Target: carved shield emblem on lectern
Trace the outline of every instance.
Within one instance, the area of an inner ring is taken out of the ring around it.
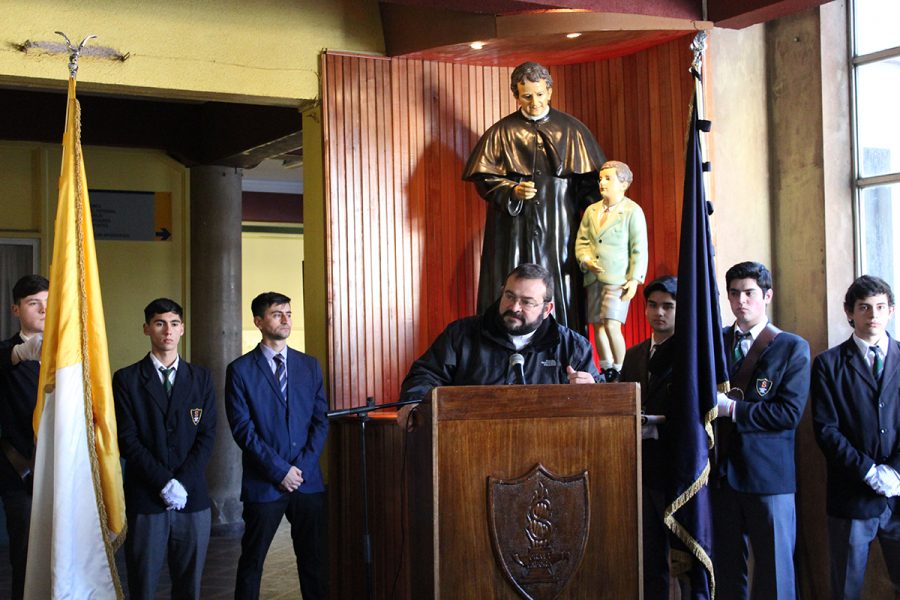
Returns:
[[[561,477],[552,473],[539,464],[523,476],[511,481],[488,477],[487,510],[492,546],[497,563],[506,578],[522,597],[529,600],[552,600],[560,594],[580,567],[587,543],[590,521],[589,485],[587,470],[575,475]]]

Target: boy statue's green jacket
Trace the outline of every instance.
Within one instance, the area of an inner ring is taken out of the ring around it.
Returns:
[[[638,204],[626,197],[611,208],[604,219],[605,204],[601,201],[592,204],[586,209],[577,234],[575,248],[575,256],[584,273],[584,286],[591,285],[598,281],[604,284],[620,285],[632,279],[643,283],[646,277],[648,262],[648,249],[646,221],[642,210]],[[600,274],[596,274],[585,266],[586,260],[595,260],[605,271]]]

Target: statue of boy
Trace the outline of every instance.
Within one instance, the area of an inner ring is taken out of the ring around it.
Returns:
[[[626,348],[621,328],[626,319],[630,300],[634,297],[639,283],[644,283],[648,264],[648,247],[646,221],[641,207],[624,195],[634,178],[630,169],[624,162],[608,161],[602,165],[599,176],[599,189],[602,201],[593,204],[585,211],[578,231],[574,254],[585,273],[584,282],[588,297],[587,318],[594,328],[595,341],[600,360],[600,365],[608,382],[617,380],[625,356]]]

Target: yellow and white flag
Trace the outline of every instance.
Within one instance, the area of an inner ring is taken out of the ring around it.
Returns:
[[[122,592],[114,561],[114,550],[123,542],[126,527],[124,501],[106,335],[86,179],[80,143],[80,108],[75,96],[75,79],[70,77],[59,191],[37,403],[33,423],[36,436],[36,461],[25,592],[26,600],[44,600],[62,598],[122,598]]]

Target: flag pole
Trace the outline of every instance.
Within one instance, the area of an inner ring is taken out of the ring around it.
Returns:
[[[713,443],[712,422],[716,415],[716,394],[718,386],[727,379],[711,237],[709,224],[710,204],[707,200],[706,176],[709,169],[703,149],[703,133],[710,131],[710,122],[700,118],[703,102],[701,74],[703,54],[706,48],[707,32],[701,30],[690,45],[693,55],[690,72],[695,84],[686,138],[684,190],[679,253],[677,307],[674,340],[676,356],[673,368],[672,401],[668,409],[666,444],[671,460],[667,483],[664,522],[693,557],[690,573],[692,599],[715,600],[716,586],[712,550],[712,509],[708,484],[711,470],[710,453]]]
[[[62,32],[57,32],[65,39],[69,55],[68,93],[53,247],[49,276],[50,286],[41,354],[38,395],[32,421],[36,439],[34,481],[25,584],[25,600],[92,597],[123,598],[123,592],[115,564],[115,551],[123,543],[127,528],[106,332],[86,176],[80,141],[80,108],[75,95],[78,60],[88,41],[97,36],[87,36],[76,47]]]

